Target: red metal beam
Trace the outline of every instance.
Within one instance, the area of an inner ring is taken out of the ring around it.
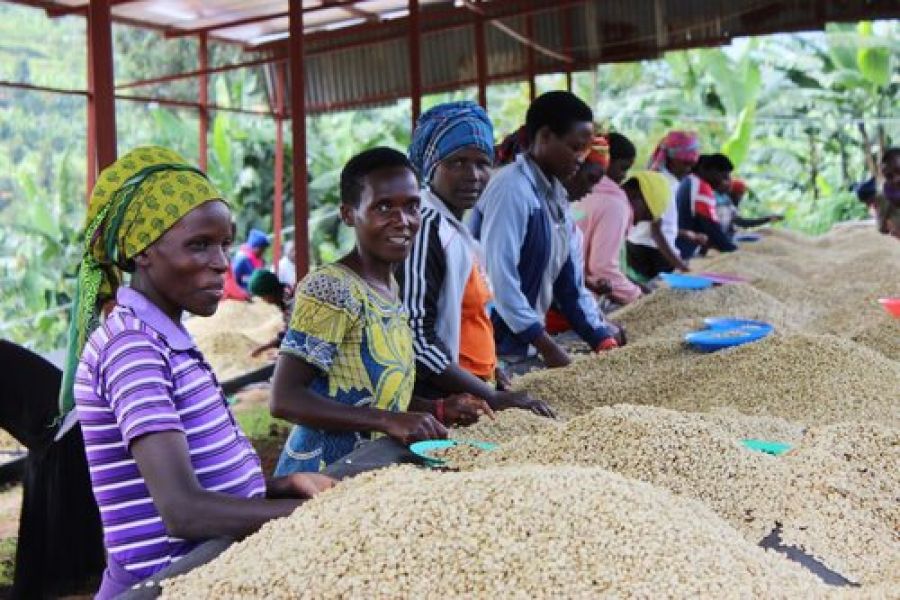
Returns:
[[[208,75],[205,71],[208,69],[208,48],[207,37],[204,33],[199,36],[198,54],[200,70],[204,72],[200,76],[198,81],[199,89],[199,123],[198,142],[199,165],[201,170],[206,171],[208,166],[208,133],[209,129],[208,88],[209,84]]]
[[[96,154],[96,135],[95,112],[90,92],[86,92],[87,99],[86,108],[86,151],[87,155],[86,160],[86,203],[89,203],[92,192],[95,185],[98,174]],[[91,66],[93,62],[93,54],[91,44],[87,43],[87,81],[90,88],[91,85]]]
[[[224,20],[217,23],[201,27],[188,29],[173,29],[166,33],[166,38],[174,38],[194,35],[256,23],[288,17],[290,12],[281,11],[233,20]],[[351,7],[360,0],[336,0],[332,2],[324,2],[319,6],[303,8],[302,12],[306,14],[327,9],[336,8]],[[377,16],[363,11],[358,11],[363,13],[368,17]]]
[[[560,18],[562,19],[563,37],[563,53],[572,58],[572,15],[570,9],[564,9],[560,11]],[[566,80],[566,91],[572,93],[573,81],[571,63],[565,63],[564,65]]]
[[[4,87],[8,88],[21,89],[29,91],[33,91],[67,95],[73,95],[90,96],[89,92],[85,90],[80,90],[60,88],[50,87],[17,82],[5,81],[0,81],[0,88]]]
[[[11,0],[13,3],[21,5],[39,9],[47,11],[56,6],[54,3],[49,0]]]
[[[88,133],[95,136],[96,162],[95,167],[98,172],[116,160],[116,130],[112,40],[110,0],[91,0],[88,12],[88,43],[90,47],[89,55],[90,59],[89,84],[91,95],[89,101],[92,118],[93,130]]]
[[[536,71],[535,50],[532,45],[526,45],[526,71],[529,88],[529,97],[530,101],[534,100],[536,96]],[[526,18],[526,36],[529,40],[534,38],[533,18],[529,14]]]
[[[77,14],[82,15],[87,15],[89,4],[95,0],[88,0],[88,3],[80,6],[65,6],[59,5],[46,8],[47,15],[52,18],[55,18],[64,16]],[[110,7],[125,4],[137,1],[138,0],[109,0]]]
[[[487,88],[488,76],[487,51],[485,27],[483,14],[479,13],[476,16],[474,32],[475,36],[476,62],[476,74],[478,97],[479,103],[486,111],[488,107]]]
[[[282,245],[283,211],[284,148],[283,137],[284,103],[285,81],[284,64],[276,64],[275,69],[275,132],[276,136],[275,143],[274,186],[273,211],[273,262],[276,272],[281,255]]]
[[[419,0],[408,0],[409,12],[409,60],[410,82],[411,114],[412,122],[410,131],[414,130],[421,112],[422,81],[421,72],[421,62],[420,45],[421,41]]]
[[[149,103],[155,103],[164,106],[169,106],[183,108],[187,108],[200,111],[201,105],[199,101],[190,101],[150,96],[134,95],[116,94],[115,98],[119,100]],[[223,112],[259,116],[272,116],[271,112],[267,110],[257,110],[228,107],[212,104],[207,104],[207,110],[211,112]]]
[[[267,57],[213,68],[202,68],[198,70],[181,73],[173,74],[129,82],[117,85],[116,89],[122,90],[147,85],[157,84],[198,77],[212,74],[219,73],[286,60],[285,58],[280,58]]]
[[[308,228],[307,165],[305,87],[305,74],[303,65],[304,53],[303,11],[301,2],[289,2],[290,60],[291,92],[293,155],[294,216],[295,236],[295,265],[298,283],[309,270],[310,262],[310,244]]]

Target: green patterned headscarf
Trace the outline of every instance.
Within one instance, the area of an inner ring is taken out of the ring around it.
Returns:
[[[203,173],[175,152],[161,147],[141,147],[133,150],[102,171],[91,195],[84,234],[84,253],[78,270],[76,292],[70,318],[67,357],[60,399],[60,418],[74,407],[74,374],[87,338],[98,325],[101,305],[114,296],[122,281],[122,272],[132,270],[131,260],[158,239],[187,213],[208,201],[222,199],[221,193],[211,184]]]

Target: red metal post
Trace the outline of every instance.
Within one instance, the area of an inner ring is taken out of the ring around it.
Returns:
[[[295,229],[295,263],[298,282],[308,272],[310,259],[308,222],[306,143],[305,72],[303,65],[304,49],[303,15],[302,2],[289,2],[289,47],[291,82],[291,96],[293,156],[294,221]]]
[[[529,45],[526,48],[526,70],[529,87],[529,100],[532,101],[536,98],[536,73],[535,52],[533,46]],[[534,30],[532,17],[530,14],[526,16],[526,38],[534,40]]]
[[[95,0],[89,3],[88,12],[89,75],[90,107],[91,115],[89,121],[93,127],[89,133],[94,135],[95,147],[95,160],[94,167],[98,172],[116,160],[116,129],[112,42],[110,0]]]
[[[568,56],[572,57],[572,9],[562,9],[561,14],[563,33],[563,53]],[[573,88],[573,84],[572,63],[565,63],[566,91],[571,93]]]
[[[476,74],[478,93],[478,102],[486,111],[488,107],[487,94],[488,68],[488,62],[484,16],[480,13],[476,13],[475,27],[476,65]]]
[[[279,63],[275,65],[275,154],[274,177],[273,218],[273,264],[276,270],[281,257],[283,220],[283,189],[284,167],[283,123],[284,115],[284,93],[285,81],[283,64]]]
[[[205,71],[208,67],[208,43],[206,34],[200,34],[198,41],[199,62],[200,70],[205,72],[199,77],[198,83],[199,89],[199,142],[198,146],[199,162],[200,169],[206,172],[208,165],[208,138],[209,124],[208,93],[209,81],[208,76]]]
[[[421,112],[421,98],[422,90],[420,44],[420,13],[419,0],[409,0],[409,58],[411,111],[412,121],[411,130],[413,130]]]
[[[94,115],[93,88],[91,71],[93,62],[93,54],[92,45],[90,42],[90,35],[88,32],[87,57],[87,78],[88,88],[86,108],[87,108],[86,171],[87,186],[86,195],[86,203],[89,203],[90,197],[96,182],[98,171],[97,167],[96,144],[96,129]]]

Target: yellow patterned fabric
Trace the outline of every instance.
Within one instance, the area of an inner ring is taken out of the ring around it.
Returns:
[[[60,398],[60,413],[64,416],[74,405],[72,390],[75,369],[86,339],[97,325],[100,305],[114,294],[122,279],[122,271],[133,257],[148,247],[191,210],[211,200],[222,199],[222,195],[207,179],[205,175],[172,150],[151,146],[135,148],[102,171],[91,195],[84,234],[85,249],[78,273],[76,296],[73,305],[70,325],[67,362]]]
[[[90,228],[91,224],[101,212],[116,205],[116,196],[128,182],[150,167],[164,167],[168,165],[177,165],[190,168],[190,170],[178,170],[162,169],[149,175],[137,185],[133,198],[126,208],[121,228],[116,232],[122,259],[128,259],[145,249],[192,209],[210,200],[222,198],[222,194],[204,176],[177,153],[169,149],[151,146],[136,148],[102,171],[92,192],[87,214],[86,227]],[[109,260],[103,244],[93,244],[92,251],[98,261]]]
[[[408,316],[399,301],[386,299],[373,290],[356,274],[339,263],[322,267],[305,277],[297,287],[290,325],[279,352],[299,358],[317,368],[318,373],[310,387],[313,391],[343,404],[372,407],[395,412],[406,410],[412,396],[415,374],[412,332],[408,323]],[[317,470],[321,463],[330,463],[351,451],[359,441],[370,437],[367,432],[323,432],[298,425],[290,437],[277,473],[284,474],[301,470]]]

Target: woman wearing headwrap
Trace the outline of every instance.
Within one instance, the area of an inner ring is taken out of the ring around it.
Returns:
[[[524,124],[514,132],[506,136],[496,148],[494,162],[496,167],[504,166],[513,162],[518,154],[527,151],[529,143],[527,128]]]
[[[723,154],[717,153],[701,156],[694,168],[694,172],[684,179],[679,186],[675,199],[678,206],[679,228],[701,234],[704,240],[702,244],[688,237],[679,237],[677,244],[681,257],[685,260],[692,258],[700,247],[710,247],[721,252],[732,252],[738,248],[721,228],[716,211],[716,192],[725,193],[730,188],[731,182],[730,175],[733,169],[733,163]]]
[[[180,322],[185,312],[207,317],[214,313],[221,298],[232,232],[230,209],[204,174],[173,152],[157,146],[135,149],[102,171],[90,200],[85,234],[86,248],[79,270],[61,407],[65,414],[74,404],[82,428],[94,495],[100,508],[108,565],[97,597],[112,598],[183,557],[203,540],[216,537],[240,538],[256,530],[268,520],[290,514],[300,501],[333,484],[327,477],[303,475],[264,480],[257,455],[231,415],[215,375]],[[115,305],[101,324],[99,307],[114,297]],[[126,286],[124,272],[131,273]]]
[[[397,272],[401,295],[412,325],[417,368],[417,392],[432,396],[467,392],[485,400],[495,409],[518,407],[529,408],[542,414],[551,414],[546,406],[522,393],[496,390],[493,384],[497,368],[493,329],[487,308],[493,297],[483,269],[484,262],[479,245],[462,221],[465,212],[474,206],[488,182],[493,158],[493,127],[485,111],[473,102],[453,102],[436,106],[421,116],[414,132],[409,154],[422,179],[421,210],[422,224],[414,239],[411,252]]]
[[[272,340],[256,347],[251,351],[251,357],[256,357],[266,351],[278,348],[282,341],[290,324],[290,320],[294,305],[293,301],[290,297],[288,286],[282,283],[277,275],[268,269],[257,269],[250,277],[248,287],[250,294],[259,298],[263,301],[278,308],[282,314],[284,322],[284,327]]]
[[[626,244],[628,265],[634,272],[645,280],[652,279],[662,272],[681,271],[690,271],[687,263],[681,259],[676,244],[677,239],[682,235],[688,236],[692,241],[701,245],[705,240],[692,233],[680,232],[678,224],[678,209],[674,200],[669,205],[661,220],[656,222],[643,222],[636,225],[630,233]],[[696,133],[683,131],[671,131],[660,142],[652,155],[649,167],[665,176],[669,182],[673,200],[681,180],[690,174],[692,168],[699,158],[699,141]]]
[[[634,146],[624,135],[613,133],[609,137],[610,155],[613,168],[573,210],[577,224],[584,235],[585,272],[587,285],[595,292],[601,282],[608,282],[610,289],[604,293],[606,309],[618,307],[636,301],[643,293],[642,288],[627,278],[620,263],[620,256],[628,233],[637,223],[657,221],[662,215],[651,210],[649,214],[636,204],[644,201],[641,194],[635,194],[631,187],[631,194],[622,187],[637,152]],[[665,181],[667,201],[671,192],[665,179],[661,174],[656,174]],[[667,207],[668,201],[661,206]]]
[[[265,264],[263,254],[270,244],[268,237],[263,231],[256,229],[251,229],[248,235],[247,241],[239,249],[231,266],[234,278],[240,287],[246,290],[248,286],[250,277],[254,271],[264,268]]]

